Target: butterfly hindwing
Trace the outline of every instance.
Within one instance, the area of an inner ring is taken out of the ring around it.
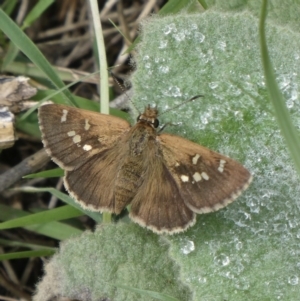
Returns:
[[[103,150],[111,148],[121,135],[128,131],[130,127],[129,123],[122,119],[108,115],[101,114],[68,106],[55,104],[41,106],[39,109],[39,121],[42,134],[42,139],[46,150],[55,162],[62,168],[66,170],[72,170],[77,166]]]
[[[144,180],[133,199],[131,204],[130,217],[139,224],[148,228],[157,233],[168,233],[170,234],[180,232],[191,226],[195,223],[195,214],[185,203],[179,190],[180,188],[175,181],[172,175],[164,163],[159,146],[155,140],[148,142],[148,147],[144,150],[143,159]]]
[[[248,187],[252,178],[248,170],[239,163],[229,158],[183,138],[168,134],[161,134],[159,139],[167,166],[178,186],[185,203],[190,209],[197,213],[205,213],[218,210],[226,206],[240,195],[242,191]]]
[[[74,170],[65,172],[64,184],[71,196],[85,208],[95,211],[107,211],[113,213],[119,214],[130,201],[130,197],[121,198],[116,199],[116,178],[122,164],[128,152],[127,143],[122,143],[128,137],[124,134],[119,142],[121,147],[116,146],[110,149],[105,150],[89,158]]]

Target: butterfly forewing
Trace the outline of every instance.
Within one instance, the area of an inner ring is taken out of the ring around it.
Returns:
[[[167,167],[171,172],[177,184],[180,189],[180,193],[186,205],[192,210],[197,213],[205,213],[217,210],[227,205],[239,196],[249,185],[252,178],[248,170],[237,162],[229,158],[183,138],[168,134],[162,134],[159,137]]]
[[[63,105],[53,104],[41,106],[39,110],[39,121],[42,134],[42,139],[46,150],[55,162],[61,167],[66,170],[73,170],[76,166],[80,165],[92,156],[106,149],[109,149],[130,126],[125,120],[115,117],[75,108]]]

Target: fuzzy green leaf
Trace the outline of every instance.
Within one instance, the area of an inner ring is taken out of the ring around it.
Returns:
[[[161,123],[170,122],[178,126],[168,126],[165,131],[182,136],[242,162],[254,174],[254,180],[249,189],[235,202],[227,208],[216,213],[198,216],[196,225],[184,234],[165,238],[170,245],[170,255],[181,268],[179,277],[193,292],[193,300],[249,300],[276,299],[279,295],[288,300],[296,300],[300,290],[299,258],[290,254],[298,254],[299,232],[299,197],[300,193],[299,178],[274,117],[273,110],[268,99],[261,59],[258,30],[259,19],[247,11],[232,14],[209,10],[201,15],[186,15],[170,16],[146,21],[143,28],[142,42],[138,47],[137,70],[132,79],[134,92],[134,101],[140,111],[147,104],[156,105],[163,112],[198,94],[204,94],[204,97],[160,116]],[[266,32],[269,51],[273,64],[276,68],[276,78],[294,124],[299,128],[300,120],[299,99],[300,76],[298,71],[300,40],[299,33],[269,23]]]
[[[98,227],[94,233],[88,232],[77,238],[71,239],[61,244],[59,253],[53,257],[50,263],[45,267],[46,275],[39,285],[34,300],[49,300],[53,295],[92,301],[101,300],[105,298],[116,301],[126,300],[134,301],[175,300],[186,301],[190,300],[190,293],[174,276],[179,272],[172,260],[168,259],[167,246],[161,242],[160,237],[133,224],[108,224]]]

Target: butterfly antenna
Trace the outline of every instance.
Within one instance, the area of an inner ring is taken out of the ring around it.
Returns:
[[[173,107],[168,109],[160,114],[158,115],[160,116],[179,107],[182,107],[180,106],[184,105],[189,102],[201,97],[204,97],[204,95],[197,95],[193,97],[189,99],[188,99],[181,103]]]
[[[139,112],[139,111],[136,106],[134,102],[132,100],[127,93],[126,89],[125,89],[124,85],[121,84],[113,72],[108,68],[108,71],[109,73],[112,77],[114,81],[119,87],[122,91],[127,97],[129,101],[130,101],[137,112]]]

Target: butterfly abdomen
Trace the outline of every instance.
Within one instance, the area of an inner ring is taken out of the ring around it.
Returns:
[[[136,193],[137,190],[140,186],[142,182],[142,171],[139,165],[133,163],[129,158],[121,167],[118,174],[115,184],[115,204],[114,213],[118,214],[129,204]]]
[[[119,204],[115,209],[115,214],[121,212],[124,207],[128,205],[136,194],[139,188],[142,184],[144,180],[144,176],[146,167],[144,164],[147,159],[149,150],[149,140],[155,141],[156,133],[154,129],[146,123],[139,123],[138,126],[133,127],[129,133],[130,137],[129,144],[129,152],[127,157],[120,167],[119,170],[115,185],[115,204]]]

